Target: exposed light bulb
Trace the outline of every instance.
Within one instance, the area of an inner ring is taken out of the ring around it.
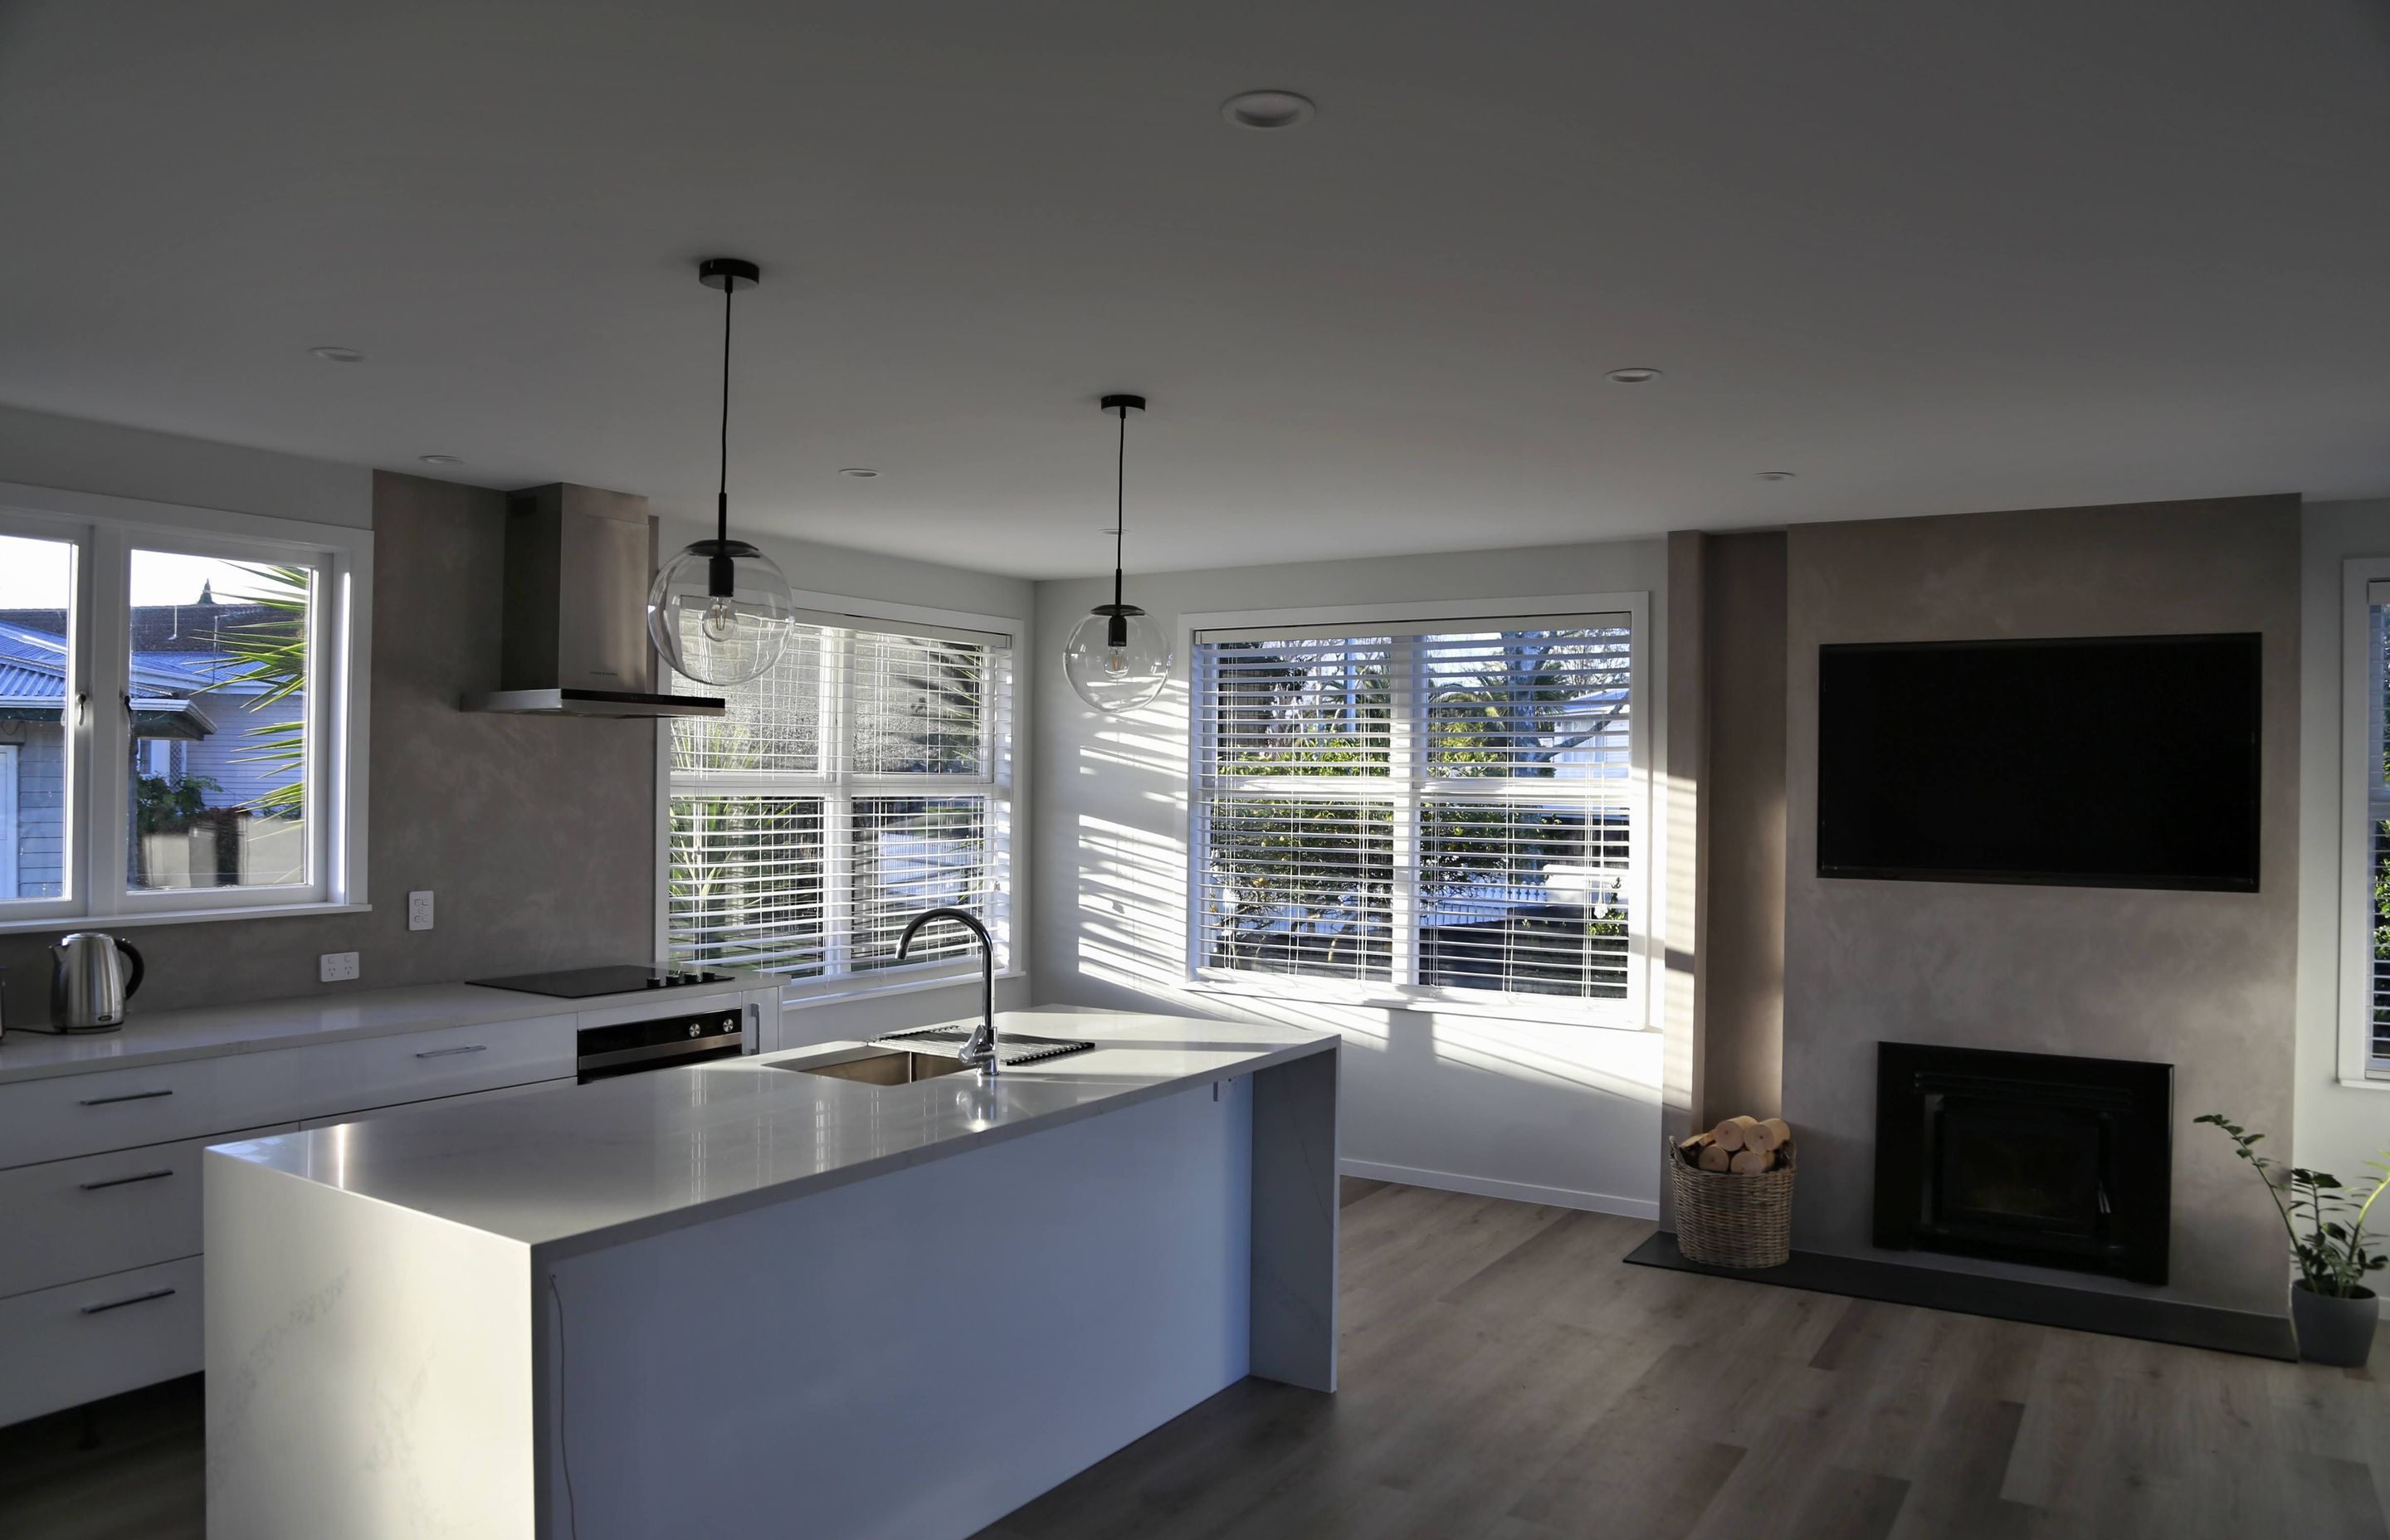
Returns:
[[[1115,647],[1107,649],[1102,660],[1102,665],[1106,674],[1113,677],[1121,676],[1128,671],[1129,661],[1124,648]]]
[[[711,598],[701,623],[703,634],[714,643],[726,643],[736,636],[739,627],[739,614],[733,598],[728,596],[715,596]]]

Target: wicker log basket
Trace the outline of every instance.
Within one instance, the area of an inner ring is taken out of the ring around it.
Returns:
[[[1691,1149],[1670,1143],[1666,1154],[1672,1186],[1678,1251],[1689,1261],[1725,1267],[1755,1269],[1781,1265],[1789,1261],[1792,1208],[1797,1167],[1796,1152],[1789,1142],[1776,1152],[1769,1170],[1741,1173],[1700,1169]]]

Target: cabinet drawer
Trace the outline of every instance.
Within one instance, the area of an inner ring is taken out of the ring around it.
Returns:
[[[0,1299],[0,1426],[199,1370],[203,1359],[202,1262],[191,1257]]]
[[[226,1129],[289,1120],[296,1112],[274,1106],[273,1088],[262,1084],[246,1086],[228,1098],[225,1093],[240,1060],[233,1056],[38,1079],[0,1085],[0,1168],[191,1138]]]
[[[575,1048],[573,1018],[568,1016],[454,1028],[290,1050],[290,1056],[305,1059],[306,1105],[295,1113],[313,1123],[338,1123],[347,1113],[572,1075]]]
[[[369,1122],[393,1116],[503,1098],[573,1085],[572,1078],[562,1077],[362,1110],[304,1120],[301,1126],[310,1129],[349,1123]]]
[[[297,1125],[287,1124],[0,1170],[0,1298],[101,1275],[198,1254],[202,1245],[200,1153],[208,1144],[289,1132]]]
[[[573,1074],[574,1017],[565,1015],[224,1055],[145,1068],[131,1067],[0,1084],[0,1169],[313,1118],[334,1122],[344,1112]]]

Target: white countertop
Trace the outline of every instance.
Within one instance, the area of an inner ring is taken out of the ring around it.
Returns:
[[[992,1082],[970,1072],[897,1086],[877,1086],[772,1067],[777,1063],[829,1061],[854,1052],[860,1044],[829,1044],[525,1094],[495,1103],[429,1109],[367,1122],[215,1147],[209,1159],[233,1158],[540,1248],[585,1251],[937,1159],[1213,1081],[1230,1079],[1339,1046],[1335,1034],[1281,1026],[1221,1022],[1163,1015],[1047,1008],[998,1014],[998,1030],[1095,1040],[1096,1049],[1041,1064],[1007,1069]]]
[[[465,983],[377,989],[232,1006],[144,1012],[135,1007],[122,1030],[102,1033],[62,1035],[18,1028],[0,1039],[0,1083],[214,1057],[456,1026],[557,1017],[650,1001],[714,998],[760,987],[743,976],[723,984],[567,999]]]

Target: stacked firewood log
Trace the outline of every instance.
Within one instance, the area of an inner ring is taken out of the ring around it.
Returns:
[[[1741,1174],[1754,1174],[1784,1168],[1792,1162],[1793,1133],[1782,1118],[1757,1119],[1744,1114],[1720,1121],[1714,1128],[1678,1142],[1679,1158],[1703,1171]]]

